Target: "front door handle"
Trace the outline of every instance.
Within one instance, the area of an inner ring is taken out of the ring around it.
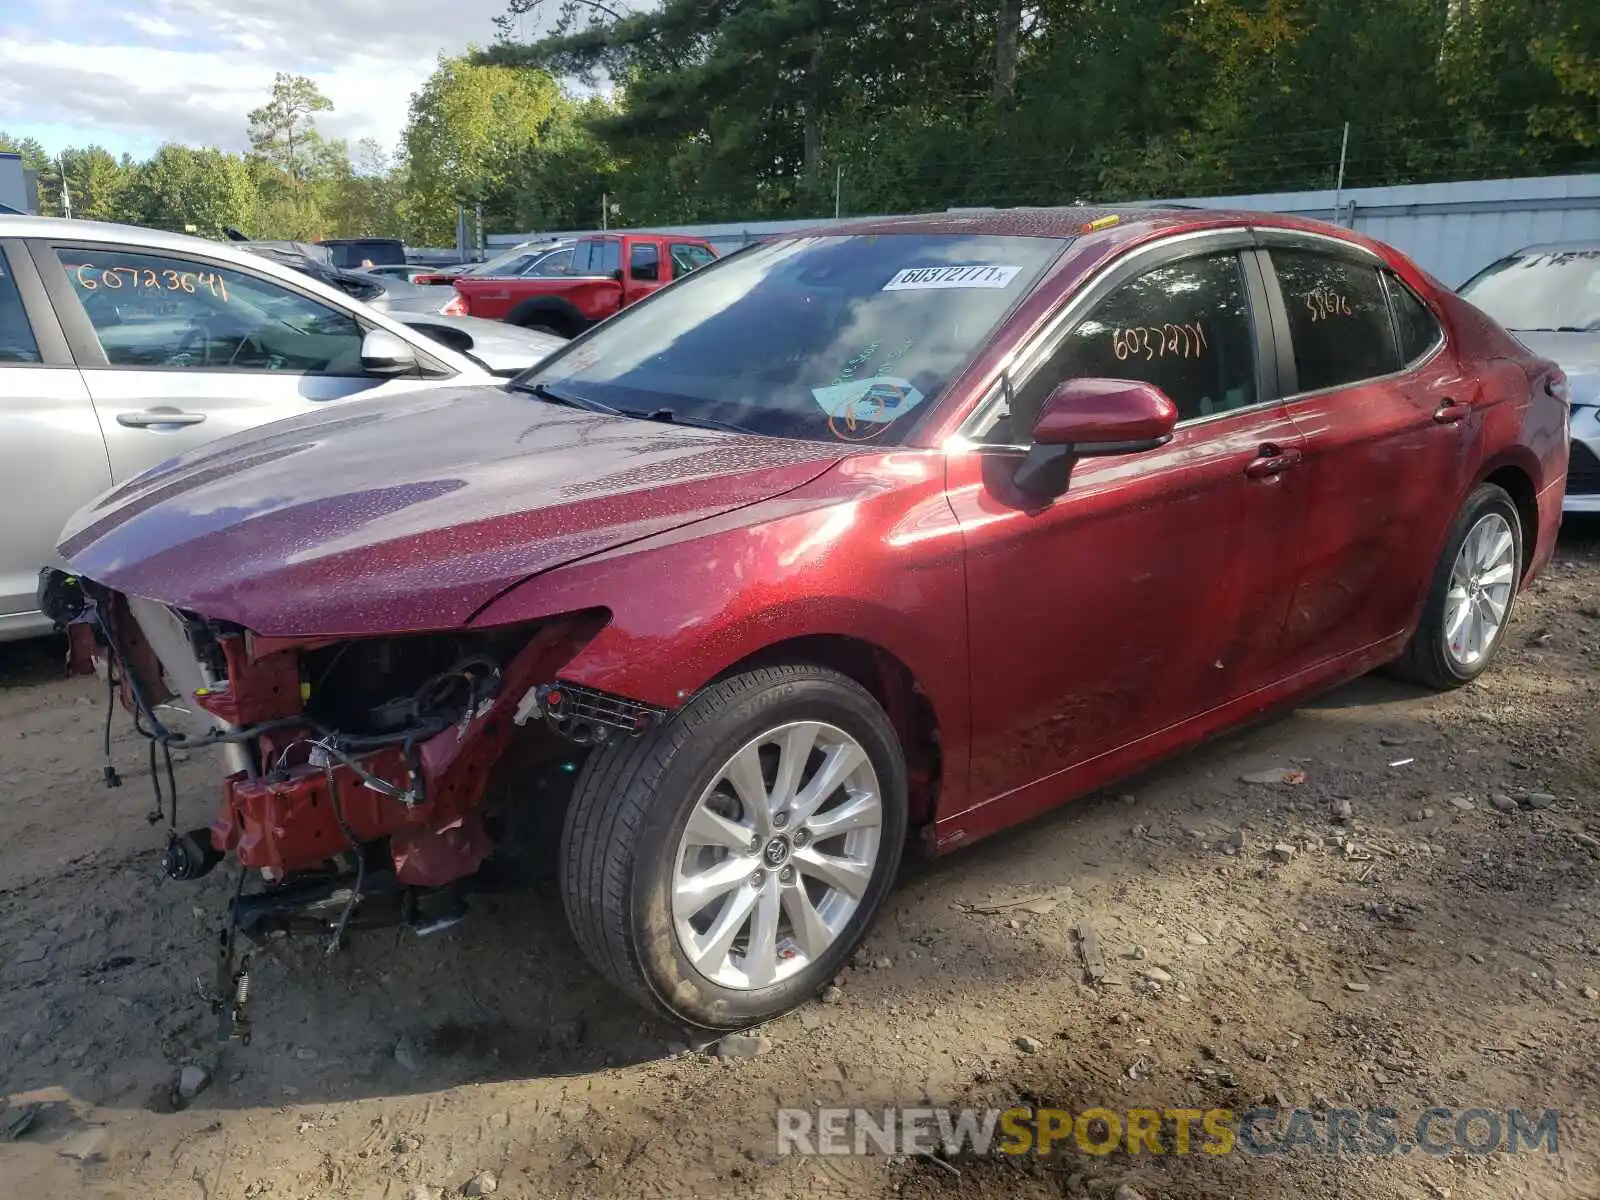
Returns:
[[[1449,424],[1458,422],[1468,415],[1468,406],[1452,398],[1446,397],[1433,414],[1433,420],[1440,424]]]
[[[144,428],[160,426],[190,426],[202,423],[207,418],[205,413],[190,412],[168,407],[159,407],[148,410],[124,412],[117,415],[116,419],[119,424],[131,428]]]
[[[1245,473],[1247,477],[1255,479],[1272,477],[1287,471],[1300,462],[1302,457],[1301,451],[1295,448],[1280,448],[1274,445],[1268,444],[1261,447],[1258,456],[1246,466]]]

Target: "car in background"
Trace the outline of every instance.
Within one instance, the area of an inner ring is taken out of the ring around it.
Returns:
[[[316,244],[326,249],[334,266],[345,269],[359,269],[370,266],[403,265],[407,260],[404,243],[398,238],[339,238],[319,240]]]
[[[1229,729],[1384,665],[1435,689],[1466,685],[1491,665],[1520,592],[1554,553],[1567,455],[1561,372],[1391,249],[1347,230],[1283,215],[1070,207],[867,220],[774,237],[699,270],[589,329],[507,388],[470,387],[306,416],[178,459],[76,515],[58,547],[75,574],[46,581],[50,609],[97,627],[143,729],[162,741],[151,707],[170,694],[220,723],[219,811],[169,873],[190,878],[232,854],[246,870],[229,914],[246,937],[309,925],[336,945],[355,913],[436,928],[499,850],[558,845],[563,908],[579,948],[621,991],[671,1020],[720,1030],[757,1024],[818,994],[850,960],[883,905],[908,844],[936,854],[968,845]]]
[[[415,283],[418,276],[426,276],[436,272],[439,268],[423,264],[408,263],[401,265],[385,265],[362,268],[363,273],[377,277],[398,279],[408,283]]]
[[[96,495],[206,441],[358,396],[387,399],[422,390],[469,383],[489,385],[538,361],[560,346],[559,340],[488,322],[466,322],[427,313],[387,313],[355,301],[344,289],[282,262],[285,251],[263,254],[216,242],[125,226],[32,217],[0,217],[0,589],[0,640],[49,632],[34,600],[37,577],[67,516]]]
[[[569,274],[571,270],[573,240],[556,240],[522,243],[506,252],[478,264],[467,264],[442,270],[436,269],[418,275],[412,281],[424,285],[445,285],[463,276],[489,277],[547,276]]]
[[[479,316],[569,338],[672,282],[716,260],[716,250],[707,242],[690,236],[632,233],[586,235],[570,248],[571,262],[557,275],[464,274],[453,280],[457,298],[443,309],[446,314]]]
[[[1516,251],[1485,268],[1459,289],[1461,295],[1507,329],[1532,350],[1560,364],[1566,376],[1570,407],[1571,455],[1563,510],[1572,513],[1600,513],[1600,240],[1537,244]]]

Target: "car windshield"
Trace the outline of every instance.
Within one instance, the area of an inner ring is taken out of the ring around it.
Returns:
[[[517,381],[517,386],[557,400],[664,420],[724,426],[765,435],[848,442],[899,443],[1066,245],[1064,239],[968,235],[868,234],[793,238],[767,243],[707,266],[667,290],[610,318],[580,342]]]
[[[1600,331],[1600,247],[1580,249],[1541,251],[1508,257],[1488,267],[1461,288],[1459,293],[1508,329],[1524,331]]]

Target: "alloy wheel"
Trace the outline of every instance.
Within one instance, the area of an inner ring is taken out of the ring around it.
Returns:
[[[878,778],[868,754],[854,737],[832,724],[802,721],[782,724],[746,742],[715,773],[690,814],[674,860],[671,904],[674,928],[683,953],[698,972],[723,987],[752,991],[780,981],[814,964],[839,937],[857,911],[877,870],[885,812]]]
[[[1488,512],[1474,524],[1462,542],[1453,565],[1445,601],[1444,639],[1446,655],[1462,670],[1472,670],[1491,652],[1499,637],[1509,609],[1516,580],[1515,537],[1508,519],[1499,512]]]

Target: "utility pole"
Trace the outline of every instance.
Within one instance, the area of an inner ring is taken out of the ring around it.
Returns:
[[[1343,131],[1336,183],[1334,202],[1334,224],[1342,224],[1341,213],[1342,188],[1344,182],[1350,124],[1347,120],[1343,126]]]
[[[836,165],[835,202],[835,208],[834,217],[837,221],[841,215],[842,168],[842,163]]]
[[[608,230],[608,194],[604,193],[602,195],[601,214],[602,218],[601,227],[602,233]]]
[[[64,163],[64,156],[58,154],[57,163],[60,170],[63,207],[63,211],[65,219],[72,219],[72,209],[66,169]]]

